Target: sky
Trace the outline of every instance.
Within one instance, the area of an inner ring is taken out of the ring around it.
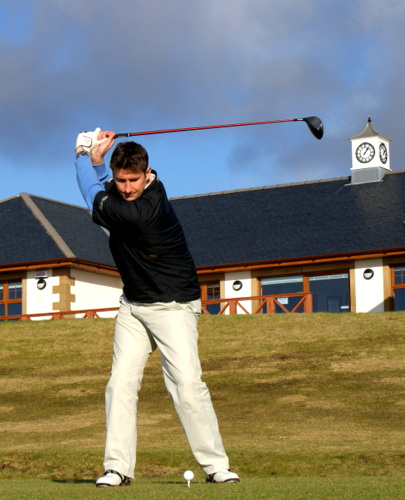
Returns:
[[[119,133],[288,119],[317,116],[323,121],[325,133],[321,142],[313,137],[304,122],[295,122],[133,137],[148,150],[151,165],[164,183],[169,197],[177,197],[349,176],[351,166],[351,145],[348,138],[361,132],[370,116],[376,131],[391,139],[391,169],[405,169],[402,152],[405,133],[404,115],[405,39],[405,2],[400,0],[20,0],[0,0],[0,49],[1,77],[0,164],[1,168],[0,201],[24,192],[80,206],[86,206],[76,183],[74,150],[78,132],[99,128]]]

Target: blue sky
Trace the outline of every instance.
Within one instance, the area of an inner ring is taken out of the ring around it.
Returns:
[[[169,196],[173,197],[345,176],[350,175],[351,149],[348,138],[362,131],[370,115],[377,131],[391,139],[391,168],[398,171],[405,168],[402,158],[404,143],[404,46],[405,2],[401,0],[231,0],[23,0],[15,2],[1,0],[0,7],[1,114],[0,151],[1,176],[0,201],[25,192],[73,204],[85,206],[75,180],[74,149],[77,134],[83,130],[104,129],[126,132],[319,116],[326,127],[324,138],[317,142],[303,122],[178,133],[134,138],[148,149],[151,164],[165,184]]]

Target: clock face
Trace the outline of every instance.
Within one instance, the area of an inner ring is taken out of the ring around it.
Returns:
[[[367,142],[360,144],[356,150],[356,157],[359,162],[363,163],[367,163],[371,161],[374,157],[375,155],[375,149],[372,144],[371,144]]]
[[[388,153],[387,148],[385,144],[381,143],[379,147],[379,156],[382,163],[385,164],[387,161],[388,157]]]

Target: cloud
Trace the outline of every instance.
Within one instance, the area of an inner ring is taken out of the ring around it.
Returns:
[[[350,174],[350,145],[346,138],[361,131],[370,115],[378,131],[392,138],[392,167],[402,168],[399,145],[403,134],[402,116],[403,112],[402,85],[405,70],[402,54],[405,5],[401,0],[271,0],[116,0],[110,3],[91,0],[23,0],[4,7],[0,22],[0,59],[2,70],[0,101],[3,117],[0,127],[0,162],[10,170],[34,168],[43,173],[55,168],[55,161],[64,169],[71,164],[72,145],[78,131],[99,126],[120,132],[294,118],[318,114],[325,124],[325,138],[319,142],[310,135],[304,124],[286,124],[189,134],[185,136],[145,139],[147,146],[153,148],[152,156],[171,173],[176,169],[180,182],[170,176],[168,182],[175,195],[338,176]]]

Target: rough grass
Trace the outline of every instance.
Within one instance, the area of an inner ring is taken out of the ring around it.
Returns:
[[[397,312],[380,314],[313,314],[234,316],[202,316],[200,323],[200,351],[205,379],[210,389],[225,444],[233,468],[246,481],[283,478],[325,478],[331,481],[342,477],[363,479],[370,477],[399,481],[404,471],[404,412],[405,408],[404,377],[405,313]],[[46,479],[58,484],[92,481],[101,473],[105,432],[103,395],[111,364],[113,319],[73,319],[0,324],[1,351],[0,358],[0,479]],[[148,364],[141,393],[138,416],[139,428],[137,475],[140,483],[165,480],[176,484],[185,468],[192,468],[196,475],[195,484],[205,481],[202,472],[198,471],[164,388],[159,356],[156,352]],[[385,498],[405,498],[404,490],[401,496],[389,496]]]

